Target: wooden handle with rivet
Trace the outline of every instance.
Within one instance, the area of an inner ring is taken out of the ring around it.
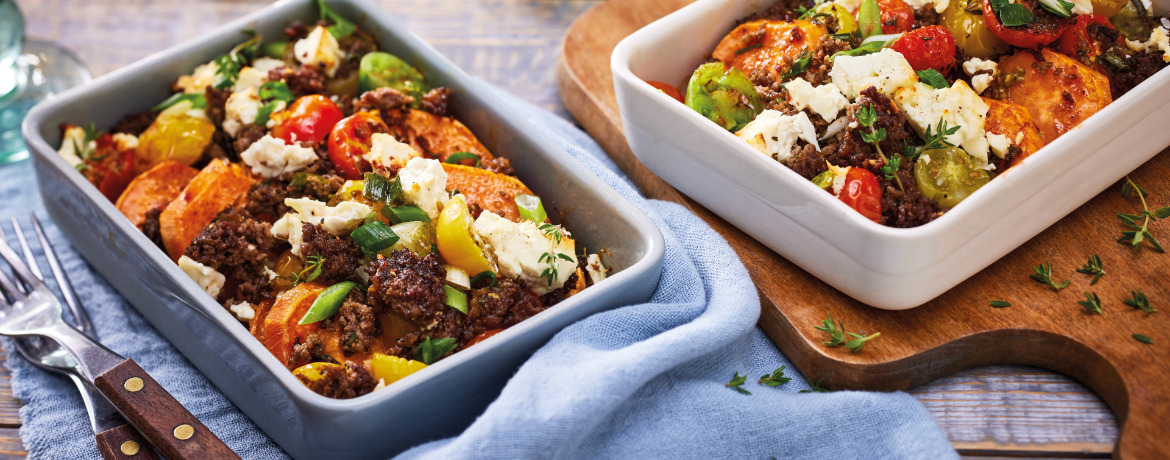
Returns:
[[[97,447],[105,460],[157,460],[156,456],[131,425],[126,424],[96,434]]]
[[[95,387],[104,394],[126,419],[132,425],[169,460],[224,459],[230,460],[240,458],[213,433],[132,360],[127,359],[94,379]],[[140,446],[139,452],[148,451],[147,446]],[[117,449],[121,452],[122,444],[118,444]],[[116,457],[138,459],[143,457]],[[127,444],[127,451],[134,450]]]

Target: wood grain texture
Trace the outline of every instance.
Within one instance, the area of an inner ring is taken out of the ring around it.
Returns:
[[[128,359],[95,378],[94,386],[103,393],[127,420],[141,431],[143,436],[160,451],[163,456],[170,460],[197,460],[206,459],[239,460],[238,456],[221,440],[184,407],[164,388],[132,360]]]
[[[152,451],[150,445],[145,442],[132,426],[126,424],[98,433],[95,438],[99,450],[105,460],[153,460],[157,458]]]
[[[1144,248],[1135,250],[1113,241],[1124,229],[1113,214],[1133,211],[1135,205],[1111,188],[1012,253],[929,304],[909,311],[889,312],[864,306],[816,279],[677,192],[639,163],[623,140],[608,64],[610,52],[620,39],[644,25],[687,4],[690,0],[642,0],[604,3],[583,14],[568,31],[558,71],[560,89],[568,108],[647,195],[686,205],[720,232],[743,259],[764,300],[760,325],[799,370],[814,380],[823,378],[826,386],[843,389],[899,390],[915,387],[964,369],[992,364],[1023,364],[1057,370],[1085,383],[1103,397],[1124,425],[1113,456],[1125,459],[1159,458],[1165,455],[1160,441],[1169,435],[1170,391],[1163,383],[1170,375],[1170,350],[1164,345],[1145,345],[1130,337],[1136,332],[1151,336],[1157,344],[1170,342],[1165,314],[1146,314],[1121,304],[1131,289],[1143,289],[1155,303],[1170,299],[1170,257]],[[883,338],[861,353],[823,347],[824,334],[813,328],[831,313],[860,332],[883,332]],[[1160,154],[1131,176],[1158,197],[1170,197],[1170,155]],[[1061,279],[1074,279],[1072,287],[1058,293],[1029,279],[1030,266],[1052,260]],[[1110,275],[1096,286],[1089,286],[1088,277],[1073,273],[1092,254],[1100,254]],[[1093,315],[1076,305],[1083,291],[1095,291],[1105,300],[1106,315]],[[1008,309],[993,309],[986,302],[1003,299],[1015,304]],[[1077,446],[1077,450],[1100,448],[1095,442]]]

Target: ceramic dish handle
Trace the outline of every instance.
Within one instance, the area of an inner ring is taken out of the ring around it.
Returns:
[[[104,460],[158,460],[152,451],[130,424],[126,424],[95,434],[98,448]]]
[[[132,360],[127,359],[94,379],[95,387],[102,392],[134,427],[169,460],[226,459],[240,459],[235,453]]]

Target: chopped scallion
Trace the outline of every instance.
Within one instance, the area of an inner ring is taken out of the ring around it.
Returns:
[[[322,291],[306,313],[298,323],[302,325],[315,323],[330,318],[335,315],[344,301],[348,294],[357,284],[350,281],[337,283]]]
[[[397,177],[391,180],[377,173],[368,172],[364,174],[363,191],[363,196],[370,200],[389,204],[398,200],[402,197],[401,183]]]
[[[198,94],[176,93],[165,100],[161,103],[151,108],[150,111],[161,111],[170,107],[183,101],[190,101],[193,109],[198,109],[207,107],[207,102],[205,96],[202,94]]]
[[[532,221],[538,224],[544,223],[547,219],[547,215],[540,198],[536,196],[527,194],[519,194],[513,197],[522,218]]]
[[[399,224],[405,222],[412,222],[416,221],[425,222],[431,222],[429,215],[419,207],[415,205],[404,205],[395,207],[387,206],[382,209],[382,215],[395,224]]]
[[[479,156],[473,153],[469,152],[457,152],[451,154],[445,161],[445,163],[452,164],[461,164],[465,160],[475,160],[475,166],[478,167],[482,164]]]
[[[483,271],[473,276],[470,280],[470,286],[474,289],[484,280],[490,279],[490,283],[485,287],[489,288],[494,287],[497,283],[497,276],[495,272],[489,271]]]
[[[467,294],[456,289],[448,285],[443,285],[446,296],[445,304],[465,314],[468,312],[468,301]]]
[[[375,221],[364,224],[349,235],[367,252],[373,253],[391,247],[400,239],[398,235],[393,232],[390,227],[380,221]]]

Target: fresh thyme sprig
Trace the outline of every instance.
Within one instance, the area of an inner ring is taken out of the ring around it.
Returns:
[[[1091,312],[1101,315],[1102,314],[1102,305],[1099,297],[1094,291],[1093,293],[1085,292],[1086,300],[1077,303]]]
[[[887,180],[895,181],[902,192],[905,192],[903,185],[896,173],[901,161],[900,157],[893,163],[885,156],[880,147],[879,143],[887,138],[887,131],[883,128],[875,130],[873,126],[877,120],[877,114],[871,103],[866,103],[859,108],[855,114],[857,120],[861,126],[867,127],[871,130],[867,133],[861,130],[861,136],[863,141],[873,144],[884,165],[879,169],[886,175]]]
[[[759,379],[758,383],[771,387],[776,387],[785,384],[793,379],[785,376],[784,373],[786,366],[782,366],[769,374],[765,374]]]
[[[1106,273],[1102,266],[1102,261],[1098,255],[1094,255],[1089,257],[1085,265],[1082,268],[1075,270],[1079,273],[1093,275],[1090,285],[1095,285],[1098,280],[1106,274]]]
[[[540,277],[545,278],[548,285],[551,287],[553,283],[557,279],[559,275],[556,264],[558,258],[566,261],[573,262],[573,259],[564,253],[555,253],[545,252],[539,257],[539,262],[543,263],[547,262],[550,266],[542,271]]]
[[[851,352],[855,353],[861,350],[861,349],[868,341],[881,336],[880,332],[875,333],[867,337],[864,333],[860,334],[850,332],[849,335],[855,338],[844,345],[851,350]]]
[[[803,51],[799,58],[793,62],[792,66],[781,75],[781,80],[787,79],[793,77],[803,74],[808,69],[811,58],[806,47]]]
[[[1152,308],[1146,295],[1139,290],[1131,291],[1132,298],[1126,299],[1123,302],[1127,305],[1140,310],[1146,313],[1152,313],[1157,311],[1156,309]]]
[[[1071,280],[1064,281],[1063,283],[1058,283],[1053,280],[1052,273],[1051,262],[1032,267],[1035,273],[1031,275],[1031,278],[1037,281],[1048,285],[1058,291],[1064,289],[1071,283]]]
[[[555,243],[559,245],[564,237],[562,229],[558,226],[548,223],[544,223],[539,225],[538,229],[547,237],[554,239]]]
[[[931,130],[931,126],[928,125],[924,136],[926,143],[921,150],[940,149],[949,146],[955,146],[946,140],[947,136],[954,134],[962,127],[958,126],[948,128],[945,119],[940,119],[938,123],[936,131],[932,134]]]
[[[322,274],[322,267],[324,260],[323,256],[317,255],[308,256],[306,260],[307,264],[301,271],[295,272],[288,276],[292,286],[295,286],[305,282],[312,282]]]
[[[740,376],[736,371],[733,377],[725,386],[734,389],[742,394],[751,395],[749,391],[741,387],[746,383],[746,376]]]
[[[1128,197],[1135,192],[1139,198],[1142,206],[1142,211],[1138,214],[1117,213],[1117,215],[1131,230],[1122,232],[1122,236],[1117,241],[1121,243],[1130,243],[1133,247],[1137,247],[1144,241],[1148,241],[1158,252],[1165,253],[1165,249],[1148,229],[1149,224],[1158,220],[1170,217],[1170,206],[1158,208],[1151,213],[1145,198],[1150,194],[1126,176],[1121,190],[1124,197]],[[1136,223],[1140,218],[1141,224]]]
[[[93,152],[90,148],[90,143],[100,137],[101,133],[96,128],[94,123],[90,122],[83,129],[84,133],[84,137],[80,145],[74,140],[73,142],[76,155],[84,160],[88,160]]]
[[[815,327],[815,329],[828,333],[830,337],[830,341],[822,343],[830,347],[838,346],[846,343],[843,323],[839,321],[836,323],[840,325],[839,329],[835,323],[834,325],[834,320],[830,313],[829,318],[822,320],[822,326]]]
[[[1152,344],[1153,340],[1147,336],[1146,336],[1142,334],[1132,334],[1133,338],[1138,341],[1147,344]]]
[[[826,393],[830,392],[830,391],[820,386],[821,382],[823,381],[823,377],[814,383],[810,379],[806,379],[806,381],[811,388],[807,390],[801,390],[797,393]]]

